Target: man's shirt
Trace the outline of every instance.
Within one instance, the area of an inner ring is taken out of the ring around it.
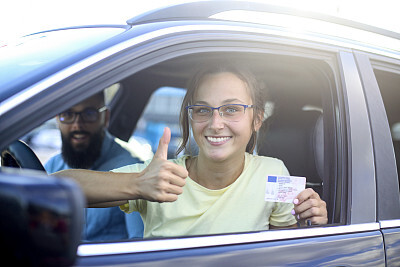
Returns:
[[[110,208],[85,208],[86,217],[86,221],[83,233],[83,240],[92,241],[111,240],[115,240],[131,238],[143,238],[143,223],[139,213],[135,212],[131,214],[126,214],[119,209],[119,207],[114,207]],[[132,156],[129,152],[116,142],[114,137],[106,131],[103,140],[101,154],[90,169],[98,171],[107,171],[127,165],[138,163],[140,160]],[[53,173],[62,170],[71,169],[63,159],[62,155],[58,154],[53,157],[45,164],[45,168],[48,173]]]

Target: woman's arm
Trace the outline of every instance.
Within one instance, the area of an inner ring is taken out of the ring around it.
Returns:
[[[294,201],[294,208],[291,214],[295,215],[297,220],[306,225],[310,224],[315,225],[323,225],[328,223],[326,204],[314,190],[310,188],[308,188],[299,193],[299,194]]]
[[[158,202],[174,202],[182,192],[188,172],[185,168],[167,160],[168,146],[171,134],[169,128],[166,128],[163,135],[160,140],[158,148],[150,164],[141,173],[124,173],[104,172],[79,169],[73,169],[60,171],[51,175],[68,177],[73,179],[79,183],[87,199],[88,207],[106,207],[120,205],[125,203],[129,200],[142,199]]]
[[[139,187],[134,185],[140,173],[122,173],[104,172],[79,169],[71,169],[67,170],[63,170],[52,174],[52,175],[71,178],[77,182],[81,187],[87,200],[88,207],[108,207],[121,205],[125,203],[130,199],[136,199],[140,197],[136,189]]]
[[[279,229],[296,228],[301,226],[322,225],[327,224],[328,221],[327,214],[326,204],[314,190],[310,188],[308,188],[300,192],[293,202],[294,206],[292,213],[298,221],[298,223],[293,225],[285,226],[278,226],[270,225],[269,228],[272,229]]]

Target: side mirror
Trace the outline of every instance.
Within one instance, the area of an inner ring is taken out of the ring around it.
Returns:
[[[69,266],[74,263],[78,246],[81,240],[81,234],[83,222],[83,212],[85,204],[85,200],[82,192],[78,185],[69,179],[50,177],[43,173],[31,172],[26,172],[12,168],[6,168],[2,167],[0,171],[0,242],[2,261],[9,262],[19,266]]]

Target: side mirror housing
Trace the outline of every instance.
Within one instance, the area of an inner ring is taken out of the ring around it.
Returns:
[[[63,178],[49,177],[45,173],[29,172],[3,167],[0,171],[0,244],[3,262],[10,262],[19,266],[69,266],[73,264],[76,258],[77,248],[81,240],[81,234],[83,222],[83,216],[85,201],[82,191],[76,183],[68,179]]]

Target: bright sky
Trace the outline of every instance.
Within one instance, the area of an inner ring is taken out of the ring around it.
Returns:
[[[8,0],[6,3],[2,2],[0,12],[0,41],[10,40],[23,35],[44,30],[70,26],[100,24],[125,24],[126,20],[136,15],[157,7],[178,3],[187,2],[187,0],[82,0],[70,0],[66,1],[54,0]],[[289,5],[296,8],[322,12],[329,14],[359,21],[388,29],[393,31],[400,32],[400,15],[399,17],[400,4],[400,0],[377,0],[373,1],[367,0],[263,0],[267,2],[282,5]]]

